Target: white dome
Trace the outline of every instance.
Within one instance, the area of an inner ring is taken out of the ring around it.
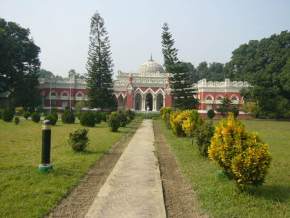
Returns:
[[[150,60],[142,64],[139,69],[139,73],[142,74],[150,74],[159,72],[160,73],[165,73],[165,72],[162,66],[158,63],[151,59]]]

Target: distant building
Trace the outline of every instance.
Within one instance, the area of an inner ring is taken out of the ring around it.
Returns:
[[[164,106],[168,107],[172,106],[172,101],[171,90],[169,84],[169,80],[170,74],[166,72],[162,66],[151,58],[151,59],[141,65],[136,73],[132,73],[119,71],[114,82],[114,94],[118,105],[118,109],[129,109],[137,111],[158,111]],[[77,77],[76,74],[72,74],[67,78],[59,78],[55,77],[51,78],[40,78],[40,86],[42,98],[42,104],[44,109],[50,109],[51,107],[61,109],[68,107],[74,108],[76,103],[79,101],[87,101],[87,91],[85,79]],[[221,100],[225,97],[231,99],[232,103],[240,107],[244,103],[240,93],[241,89],[249,86],[247,82],[237,81],[230,81],[228,78],[221,82],[211,81],[204,79],[193,85],[197,90],[196,96],[199,100],[199,113],[205,113],[210,109],[217,109],[221,103]]]

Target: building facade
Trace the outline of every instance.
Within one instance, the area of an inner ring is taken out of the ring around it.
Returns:
[[[139,67],[138,71],[134,73],[119,71],[114,82],[114,94],[119,109],[130,109],[136,111],[159,111],[163,106],[168,107],[172,106],[172,98],[169,83],[170,74],[166,72],[162,66],[151,58]],[[82,101],[87,101],[87,90],[85,78],[80,78],[74,74],[70,74],[68,78],[40,78],[40,86],[42,98],[42,104],[44,109],[56,108],[61,109],[68,107],[74,108],[77,102]],[[228,78],[221,82],[213,81],[208,81],[205,78],[192,85],[197,89],[196,97],[199,99],[199,113],[205,113],[210,109],[217,109],[225,97],[231,99],[232,103],[239,107],[244,103],[240,93],[241,89],[249,86],[247,82],[237,81],[230,81]]]

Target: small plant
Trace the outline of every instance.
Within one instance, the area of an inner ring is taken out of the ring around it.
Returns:
[[[28,111],[25,111],[23,115],[23,117],[27,120],[31,115],[32,114]]]
[[[88,134],[88,130],[84,128],[82,129],[78,129],[73,132],[69,134],[68,144],[72,147],[73,150],[78,152],[83,151],[84,151],[88,144],[89,140],[87,134]]]
[[[172,108],[170,107],[162,107],[160,110],[160,114],[162,119],[165,120],[167,119],[165,118],[169,116],[167,114],[171,115],[169,114],[172,112]]]
[[[2,117],[3,121],[7,122],[11,122],[13,120],[14,114],[14,110],[12,109],[7,108],[5,109],[4,109],[2,113]]]
[[[190,110],[188,116],[183,120],[182,125],[182,129],[186,135],[186,136],[190,137],[194,137],[196,131],[200,126],[203,122],[203,121],[196,110]]]
[[[198,147],[199,151],[202,156],[208,156],[208,148],[210,145],[212,136],[214,135],[214,127],[212,122],[210,121],[209,121],[200,125],[200,126],[197,130],[195,136],[196,144]]]
[[[232,112],[235,118],[237,118],[239,114],[239,111],[238,106],[237,108],[236,106],[232,108]]]
[[[33,112],[31,116],[32,121],[36,122],[37,124],[40,120],[40,114],[36,112]]]
[[[44,119],[47,120],[49,120],[51,125],[55,125],[56,124],[58,120],[58,116],[57,113],[52,113],[47,115],[46,115]]]
[[[131,121],[135,118],[135,112],[131,110],[127,110],[126,113],[126,115],[130,122]]]
[[[271,157],[268,149],[268,145],[262,142],[258,136],[252,133],[247,133],[243,124],[234,118],[234,116],[231,112],[227,119],[219,122],[215,129],[214,136],[212,137],[211,144],[208,151],[209,158],[216,161],[223,169],[225,173],[229,178],[233,178],[236,182],[238,188],[242,188],[246,185],[261,185],[264,181],[265,176],[270,165]]]
[[[106,122],[107,122],[107,113],[105,112],[100,112],[101,120],[101,121]]]
[[[81,113],[80,117],[80,121],[81,125],[89,127],[94,127],[96,123],[96,121],[95,117],[94,112],[88,111],[86,112]]]
[[[118,117],[120,124],[121,127],[125,127],[127,125],[128,121],[128,119],[124,111],[118,111]]]
[[[98,111],[96,112],[94,112],[95,119],[95,123],[97,124],[101,123],[102,119],[102,115],[103,117],[102,112]]]
[[[17,126],[20,122],[20,121],[19,117],[15,117],[14,120],[14,122]]]
[[[68,110],[66,109],[62,115],[61,118],[63,123],[72,124],[75,122],[75,117],[73,111]]]
[[[112,112],[110,115],[108,120],[108,124],[112,132],[117,132],[119,127],[120,127],[120,121],[119,116],[117,112]]]
[[[215,116],[215,111],[212,109],[211,109],[207,111],[207,116],[209,119],[213,119]]]

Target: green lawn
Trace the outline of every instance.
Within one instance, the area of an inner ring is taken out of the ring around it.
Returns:
[[[41,134],[41,124],[36,124],[31,121],[21,120],[22,122],[17,126],[13,123],[6,123],[0,120],[0,217],[41,217],[47,213],[72,188],[88,170],[90,166],[106,152],[112,144],[116,142],[125,134],[136,129],[138,122],[134,122],[125,128],[121,128],[119,132],[115,133],[110,132],[106,123],[99,124],[93,128],[89,128],[89,135],[90,143],[85,153],[75,153],[67,144],[67,140],[69,132],[80,127],[80,124],[66,124],[58,123],[58,125],[52,128],[52,162],[54,166],[53,172],[48,174],[42,174],[37,171],[37,167],[40,162]]]
[[[261,187],[252,189],[248,192],[238,193],[233,181],[228,180],[219,176],[217,172],[219,167],[207,159],[200,156],[196,147],[191,145],[191,140],[186,138],[178,138],[173,135],[170,130],[166,129],[165,125],[162,120],[158,120],[154,123],[160,126],[167,140],[176,156],[180,166],[183,172],[189,180],[193,188],[196,192],[201,206],[201,210],[204,211],[212,217],[284,217],[290,217],[290,122],[252,120],[244,122],[248,130],[257,132],[264,141],[270,145],[270,150],[273,158],[268,175],[267,175],[265,184]]]

